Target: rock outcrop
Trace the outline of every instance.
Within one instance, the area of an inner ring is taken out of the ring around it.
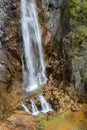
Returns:
[[[20,82],[21,72],[21,66],[20,55],[19,42],[20,44],[19,37],[20,30],[19,27],[19,17],[20,11],[19,6],[19,2],[15,0],[16,1],[10,0],[1,0],[0,3],[0,119],[2,119],[2,120],[8,116],[6,115],[9,115],[11,111],[16,104],[12,103],[15,101],[16,101],[20,100],[15,96],[17,96],[17,92],[15,95],[15,91],[18,90],[17,87],[18,86],[20,86],[18,82]],[[14,83],[18,83],[14,85],[13,85]],[[15,105],[11,105],[11,103],[13,104]],[[14,89],[14,93],[13,91]],[[17,99],[19,100],[16,100]]]
[[[2,82],[8,84],[10,84],[7,82],[10,82],[15,79],[15,77],[19,75],[21,69],[20,65],[19,42],[19,14],[18,16],[19,12],[18,3],[17,1],[13,1],[11,0],[5,1],[1,0],[0,4],[1,6],[0,11],[1,9],[0,18],[0,40],[1,38],[0,47],[0,82]]]
[[[74,85],[77,91],[77,93],[79,93],[83,95],[84,96],[86,94],[87,90],[87,62],[86,64],[87,58],[87,30],[86,32],[87,28],[86,24],[87,22],[87,18],[86,14],[87,12],[87,8],[86,6],[87,2],[85,1],[80,1],[76,2],[73,0],[69,3],[70,9],[70,21],[71,29],[70,33],[68,33],[63,40],[64,44],[64,49],[66,54],[68,58],[68,62],[67,63],[68,69],[70,73],[70,79],[71,81]]]

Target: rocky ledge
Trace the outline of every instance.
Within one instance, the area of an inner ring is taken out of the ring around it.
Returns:
[[[32,116],[33,115],[30,115],[22,111],[18,111],[20,112],[16,111],[13,115],[8,118],[7,119],[5,123],[0,124],[0,130],[13,130],[11,129],[16,130],[36,130],[36,128],[37,118]]]

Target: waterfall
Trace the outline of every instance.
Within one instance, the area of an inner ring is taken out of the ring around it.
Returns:
[[[42,110],[41,111],[42,113],[46,113],[50,111],[54,111],[53,110],[51,107],[51,106],[46,100],[43,95],[39,95],[39,97],[41,104]]]
[[[42,41],[40,29],[39,24],[37,12],[35,0],[21,0],[21,20],[22,28],[23,44],[22,55],[21,57],[22,61],[23,79],[26,86],[26,91],[29,92],[35,91],[38,87],[42,86],[46,83],[47,79],[46,76],[46,72],[44,60],[43,54]],[[50,111],[52,111],[52,109],[49,103],[48,104],[46,100],[41,94],[39,97],[41,102],[42,110],[41,112],[46,113]],[[34,115],[38,115],[40,113],[37,107],[32,99],[31,100],[32,110],[32,114]],[[26,112],[30,113],[30,112],[27,107],[23,104],[22,105]]]
[[[23,47],[24,53],[22,59],[23,60],[22,63],[23,77],[24,81],[26,84],[26,91],[31,92],[36,90],[39,86],[45,84],[47,80],[45,72],[46,71],[45,69],[45,65],[43,56],[42,41],[40,29],[39,25],[37,12],[35,0],[21,0],[21,19],[22,29],[23,43]]]
[[[30,113],[29,109],[26,107],[24,103],[21,104],[21,105],[24,109],[26,112]]]
[[[37,107],[32,99],[31,99],[32,111],[33,116],[34,115],[38,115],[40,113]]]

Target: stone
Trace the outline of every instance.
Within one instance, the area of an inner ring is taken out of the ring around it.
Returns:
[[[26,130],[36,130],[36,127],[37,119],[31,115],[26,114],[28,113],[23,112],[19,112],[21,111],[17,112],[11,116],[12,117],[7,118],[6,122],[1,124],[0,126],[0,130],[13,130],[11,129],[18,130],[23,130],[21,129]]]
[[[65,100],[65,101],[70,102],[70,97],[67,95],[64,96]]]
[[[52,6],[57,9],[59,5],[58,4],[58,0],[50,0],[49,5],[50,6]]]

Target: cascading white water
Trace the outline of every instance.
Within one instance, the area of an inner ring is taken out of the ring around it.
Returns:
[[[42,113],[46,113],[50,111],[54,111],[53,110],[51,107],[51,106],[46,100],[43,95],[39,95],[39,97],[41,104],[42,110],[41,111]]]
[[[29,101],[31,101],[32,109],[32,114],[34,115],[38,115],[40,113],[37,107],[32,99]]]
[[[27,85],[26,91],[31,92],[37,89],[39,85],[43,85],[47,80],[45,72],[45,67],[43,55],[42,42],[40,29],[38,19],[37,13],[35,0],[21,0],[21,18],[22,28],[23,42],[24,42],[23,46],[24,50],[24,54],[22,60],[25,60],[23,61],[22,61],[23,77],[24,81]]]
[[[24,103],[21,104],[21,105],[24,109],[24,110],[30,114],[31,113],[27,107],[26,107]]]

